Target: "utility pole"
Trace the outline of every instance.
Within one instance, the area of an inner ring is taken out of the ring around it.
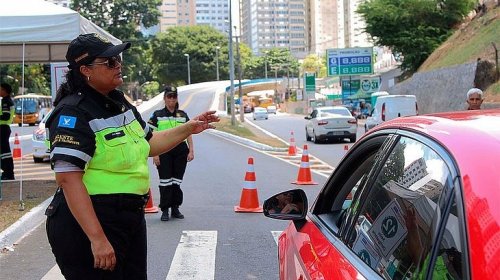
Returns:
[[[244,123],[244,114],[243,97],[241,81],[242,79],[242,71],[241,62],[240,49],[239,42],[238,38],[242,35],[238,36],[235,36],[236,40],[237,56],[238,70],[239,90],[239,105],[240,122]],[[236,32],[236,26],[234,26],[235,30],[235,34]]]
[[[219,54],[220,46],[216,46],[216,75],[217,81],[221,80],[219,78]]]

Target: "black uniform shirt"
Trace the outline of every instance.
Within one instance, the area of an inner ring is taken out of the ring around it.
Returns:
[[[152,132],[140,115],[135,107],[126,100],[122,92],[115,90],[109,93],[108,97],[101,94],[89,86],[84,86],[79,93],[70,95],[62,99],[56,107],[47,121],[46,125],[49,129],[49,136],[51,147],[51,160],[52,168],[54,168],[54,163],[59,160],[75,165],[83,170],[86,164],[93,156],[95,151],[96,145],[95,135],[89,124],[92,119],[106,119],[123,113],[128,110],[132,110],[134,116],[142,126],[146,133],[145,137],[148,142],[152,136]]]

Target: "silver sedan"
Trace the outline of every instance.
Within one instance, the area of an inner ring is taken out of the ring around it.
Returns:
[[[356,142],[357,123],[357,119],[353,117],[348,109],[342,106],[328,106],[324,107],[318,107],[313,110],[311,114],[304,118],[309,121],[306,124],[306,141],[313,141],[317,143],[331,139],[343,140],[344,138],[348,138],[352,142]]]

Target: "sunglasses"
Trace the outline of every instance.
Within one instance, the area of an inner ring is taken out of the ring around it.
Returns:
[[[88,64],[88,66],[101,65],[105,65],[110,69],[114,69],[122,65],[122,60],[120,55],[116,55],[118,56],[108,57],[106,61],[100,62],[95,62],[91,64]]]
[[[178,95],[176,94],[167,94],[166,97],[168,99],[173,99],[177,98]]]

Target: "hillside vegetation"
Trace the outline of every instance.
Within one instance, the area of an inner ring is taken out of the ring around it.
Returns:
[[[499,15],[500,7],[494,5],[490,5],[487,13],[481,16],[477,15],[471,18],[467,18],[451,37],[432,53],[419,69],[419,72],[433,70],[473,62],[479,59],[495,62],[495,51],[494,44],[500,51],[500,24]],[[486,102],[500,102],[500,82],[497,81],[486,90],[485,96]]]

